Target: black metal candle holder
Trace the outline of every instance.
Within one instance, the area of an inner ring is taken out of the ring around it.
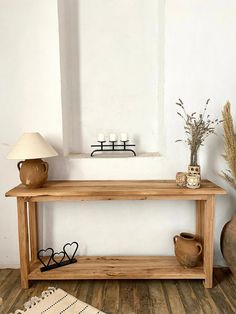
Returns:
[[[97,141],[101,144],[95,144],[91,145],[91,147],[95,147],[96,149],[92,151],[91,156],[92,158],[96,152],[114,152],[119,151],[132,152],[135,157],[136,155],[136,154],[134,150],[129,147],[135,147],[135,144],[127,144],[128,140],[126,141],[122,141],[121,140],[122,144],[116,144],[117,141],[108,141],[112,144],[103,144],[107,142],[105,141]]]
[[[75,241],[71,243],[67,243],[63,246],[63,250],[60,252],[54,252],[53,248],[42,249],[38,251],[37,256],[39,260],[39,261],[45,266],[40,268],[40,271],[43,272],[60,267],[71,264],[76,262],[78,261],[74,258],[78,248],[79,244]],[[74,246],[72,245],[75,245],[75,249],[71,257],[70,256],[68,252],[68,247]],[[51,254],[47,256],[47,260],[45,263],[45,261],[40,254],[42,254],[43,253],[49,253]]]

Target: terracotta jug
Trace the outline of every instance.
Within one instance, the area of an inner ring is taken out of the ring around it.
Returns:
[[[175,235],[173,239],[175,247],[175,253],[177,261],[183,266],[188,268],[197,266],[201,260],[202,258],[202,247],[201,243],[197,241],[196,236],[190,233],[184,233],[184,232],[179,235]]]
[[[225,260],[230,269],[236,278],[236,212],[235,212],[231,220],[225,224],[225,225],[222,230],[221,237],[221,250]]]
[[[48,163],[40,159],[30,159],[28,160],[18,162],[18,168],[20,173],[20,177],[21,181],[26,187],[31,188],[36,188],[40,187],[45,183],[46,183],[48,175]]]

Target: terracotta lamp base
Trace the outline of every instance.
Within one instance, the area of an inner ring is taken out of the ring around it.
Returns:
[[[31,188],[38,188],[42,186],[46,183],[48,176],[48,163],[44,161],[41,159],[29,159],[24,161],[20,161],[17,165],[18,168],[20,173],[20,179],[21,181],[26,187]]]

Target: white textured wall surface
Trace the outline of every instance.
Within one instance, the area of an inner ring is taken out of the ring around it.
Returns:
[[[57,1],[4,0],[0,1],[0,104],[1,108],[0,121],[1,132],[0,151],[1,194],[0,199],[0,266],[17,266],[19,262],[17,236],[16,199],[5,198],[4,193],[19,182],[15,161],[5,159],[6,154],[23,131],[39,131],[61,153],[60,157],[49,159],[50,167],[50,178],[57,179],[151,179],[174,178],[177,171],[186,170],[189,154],[184,144],[173,142],[178,138],[184,135],[182,122],[176,115],[175,101],[180,97],[185,101],[188,111],[200,110],[207,98],[211,98],[209,111],[214,117],[219,117],[224,103],[227,99],[231,100],[233,114],[236,118],[236,77],[235,66],[236,44],[235,40],[236,22],[236,1],[210,0],[198,1],[188,0],[166,0],[165,51],[165,73],[164,128],[166,147],[163,157],[115,159],[69,159],[63,157],[62,114],[60,82],[60,69]],[[172,255],[173,251],[172,237],[182,231],[194,232],[194,206],[191,202],[159,201],[117,201],[101,202],[66,202],[45,203],[40,206],[40,242],[42,247],[52,246],[59,250],[65,242],[76,240],[80,243],[80,254],[117,254],[137,255],[148,254]],[[227,189],[229,195],[217,197],[216,206],[215,250],[215,264],[224,263],[219,248],[219,238],[222,227],[232,214],[236,198],[235,193],[217,174],[226,167],[221,155],[223,151],[222,127],[219,127],[217,136],[210,137],[199,154],[203,177],[210,179]]]
[[[163,130],[162,126],[163,116],[163,85],[164,17],[164,0],[134,0],[111,0],[107,1],[93,0],[59,0],[59,15],[62,85],[62,103],[64,111],[63,125],[65,134],[64,140],[65,151],[71,153],[89,153],[91,149],[91,143],[96,143],[98,133],[103,132],[109,141],[109,133],[115,133],[119,136],[123,132],[128,133],[129,139],[136,143],[136,153],[152,153],[163,152]]]

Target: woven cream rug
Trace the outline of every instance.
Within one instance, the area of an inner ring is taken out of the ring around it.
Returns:
[[[32,297],[30,301],[26,302],[24,305],[25,310],[18,310],[13,314],[19,314],[23,313],[30,314],[105,314],[105,313],[79,300],[61,289],[57,288],[48,288],[48,290],[43,292],[40,298],[36,297]]]

